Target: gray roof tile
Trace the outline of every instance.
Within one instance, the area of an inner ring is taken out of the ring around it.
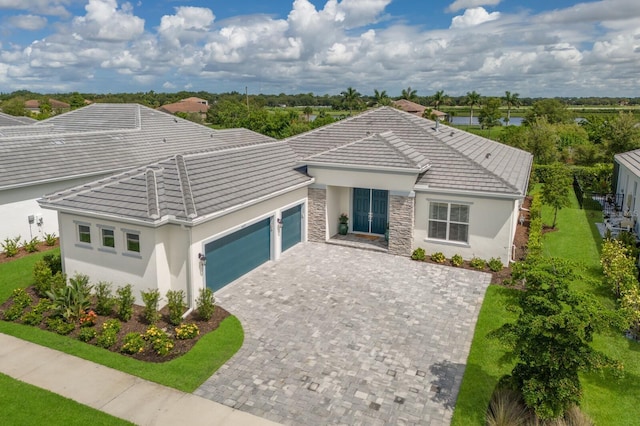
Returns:
[[[37,121],[33,118],[22,116],[14,116],[0,112],[0,127],[9,126],[21,126],[34,123]]]

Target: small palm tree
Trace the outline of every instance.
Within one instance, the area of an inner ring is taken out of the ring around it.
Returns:
[[[434,107],[436,110],[442,104],[443,104],[447,101],[448,97],[444,92],[445,91],[441,90],[435,93],[433,97],[433,101]]]
[[[376,89],[374,89],[374,96],[375,104],[378,106],[383,106],[390,105],[391,101],[391,100],[384,89],[381,92]]]
[[[412,89],[410,86],[406,89],[403,89],[401,98],[411,101],[417,98],[417,90]]]
[[[518,93],[513,93],[513,94],[509,91],[505,91],[505,95],[502,99],[506,105],[507,107],[507,114],[506,121],[507,125],[509,124],[510,120],[510,111],[512,107],[518,108],[517,107],[521,104]]]
[[[474,90],[475,91],[469,92],[467,92],[466,104],[470,106],[470,118],[469,125],[472,125],[473,113],[474,106],[479,104],[480,102],[481,95]]]
[[[341,92],[343,98],[343,102],[349,109],[351,116],[353,109],[357,104],[361,95],[358,91],[351,87],[348,87],[345,91]]]
[[[313,110],[311,106],[306,106],[303,108],[303,112],[305,115],[308,123],[309,121],[310,123],[310,116],[313,112]]]

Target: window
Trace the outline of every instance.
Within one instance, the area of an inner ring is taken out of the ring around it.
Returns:
[[[89,225],[85,225],[79,224],[78,227],[78,238],[80,242],[85,243],[91,243],[91,238],[90,227]]]
[[[428,237],[434,239],[462,242],[468,242],[469,212],[469,207],[468,205],[439,202],[430,202],[429,216]]]
[[[115,248],[115,243],[114,230],[112,229],[107,229],[103,228],[101,231],[102,231],[102,245],[105,247]]]
[[[140,253],[140,238],[139,234],[136,234],[127,232],[125,235],[126,235],[126,245],[127,251],[136,252]]]

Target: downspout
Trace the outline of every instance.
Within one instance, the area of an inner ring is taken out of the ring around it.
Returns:
[[[192,259],[191,255],[192,237],[191,228],[181,224],[180,226],[187,231],[188,248],[187,249],[187,260],[186,264],[187,268],[187,294],[188,308],[186,312],[181,316],[184,320],[194,309],[192,299],[192,276],[191,274],[192,270],[191,263]]]

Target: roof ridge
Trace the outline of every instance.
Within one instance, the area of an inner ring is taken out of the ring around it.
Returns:
[[[181,192],[185,209],[185,212],[189,218],[193,218],[197,217],[197,213],[195,203],[191,186],[188,175],[186,163],[183,155],[179,154],[175,156],[175,160],[178,173],[178,177],[180,184]]]
[[[325,150],[307,157],[304,157],[303,160],[308,160],[325,154],[330,152],[334,152],[350,146],[368,139],[373,139],[381,135],[381,133],[373,133],[366,136],[362,138],[340,145],[335,146],[327,150]],[[390,132],[389,130],[384,132]]]
[[[425,155],[416,150],[408,144],[391,130],[379,133],[380,137],[395,151],[405,158],[409,163],[413,163],[421,168],[427,166],[431,163]],[[409,151],[417,156],[421,157],[427,164],[421,164],[420,162],[413,159],[408,155],[407,156],[406,151]]]
[[[160,216],[159,199],[157,178],[156,171],[151,168],[147,168],[146,173],[147,197],[147,201],[148,213],[149,217],[153,219],[158,219]],[[160,174],[161,177],[161,171]]]

